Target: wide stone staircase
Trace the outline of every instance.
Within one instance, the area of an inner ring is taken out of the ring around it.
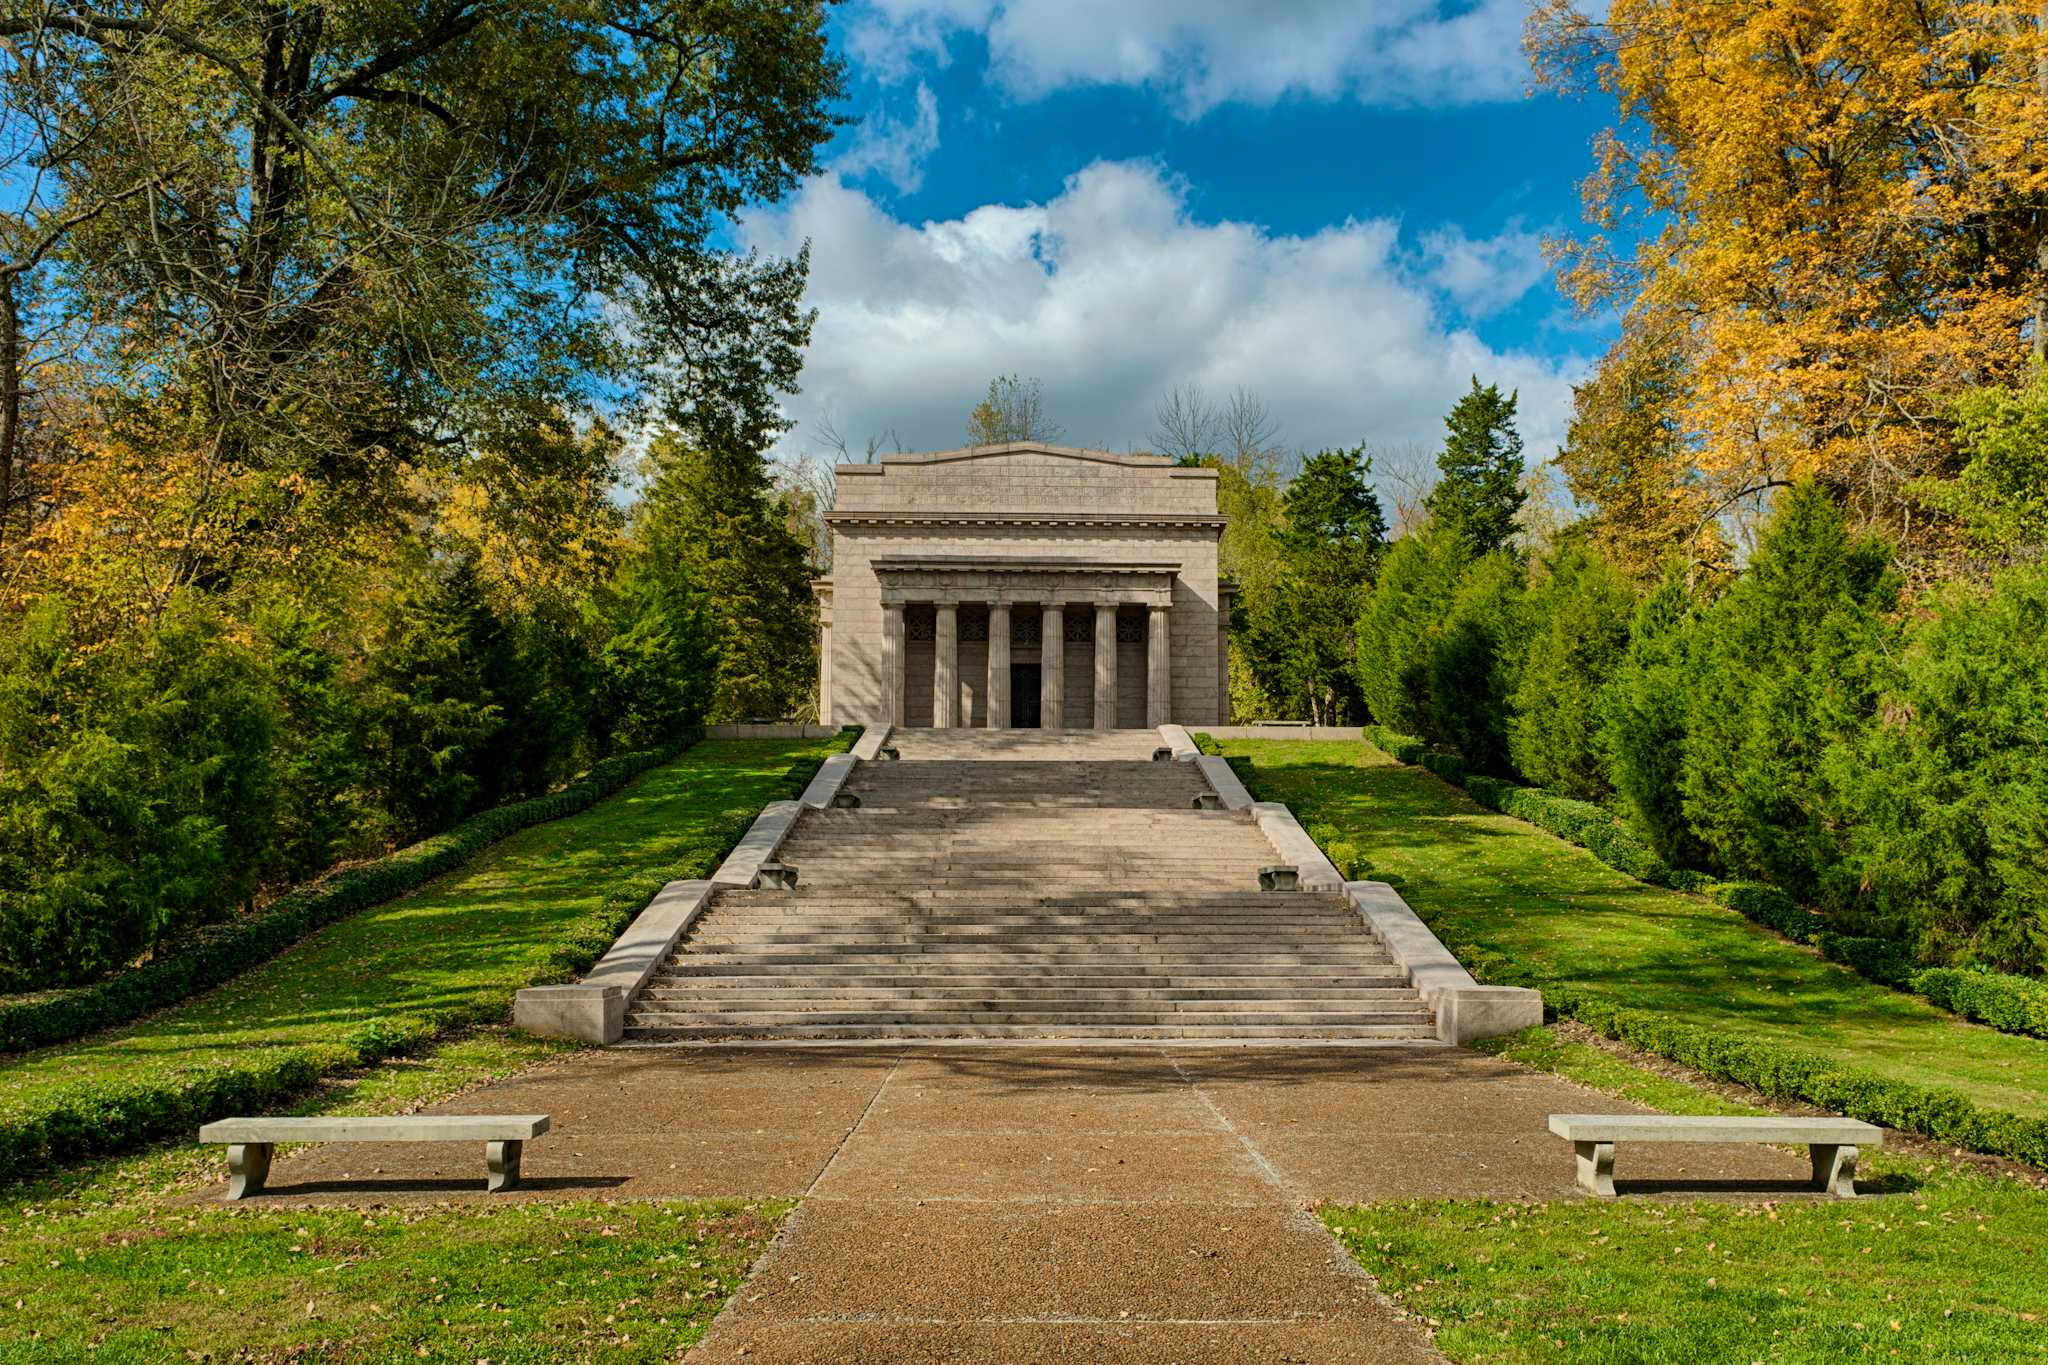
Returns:
[[[1153,732],[1060,733],[899,730],[900,761],[862,763],[847,786],[861,806],[806,812],[778,855],[800,872],[796,890],[723,890],[628,1009],[628,1039],[946,1037],[1321,1038],[1434,1038],[1430,1011],[1340,894],[1258,891],[1257,872],[1277,855],[1246,814],[1191,809],[1206,784],[1192,764],[1149,761]]]

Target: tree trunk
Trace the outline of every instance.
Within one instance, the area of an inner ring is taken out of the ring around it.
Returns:
[[[15,476],[20,440],[21,379],[20,325],[16,289],[18,276],[9,273],[0,282],[0,545],[7,541],[16,494]]]

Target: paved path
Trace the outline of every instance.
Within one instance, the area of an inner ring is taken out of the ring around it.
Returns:
[[[578,1053],[440,1106],[450,1112],[551,1112],[555,1131],[528,1147],[522,1198],[804,1196],[785,1234],[694,1352],[692,1362],[1147,1361],[1404,1361],[1437,1359],[1310,1216],[1315,1204],[1421,1197],[1575,1198],[1570,1147],[1543,1131],[1548,1112],[1628,1109],[1616,1100],[1478,1053],[1435,1047],[1074,1048],[1074,1047],[651,1049]],[[308,1148],[277,1163],[270,1182],[276,1201],[482,1200],[479,1155],[463,1146]],[[1708,1188],[1729,1180],[1793,1191],[1807,1178],[1803,1158],[1769,1149],[1644,1147],[1622,1152],[1622,1189]]]

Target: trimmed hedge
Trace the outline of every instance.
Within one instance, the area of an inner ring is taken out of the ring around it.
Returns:
[[[1918,971],[1911,980],[1914,988],[1933,1002],[1967,1017],[2005,1032],[2048,1038],[2048,983],[2016,975],[1976,970],[1940,967]]]
[[[1670,867],[1609,812],[1598,805],[1470,771],[1457,755],[1430,750],[1421,740],[1369,725],[1365,731],[1373,743],[1400,761],[1421,766],[1448,783],[1464,788],[1479,804],[1537,826],[1588,851],[1610,867],[1650,884],[1686,890],[1697,889],[1708,881],[1702,874]]]
[[[255,913],[201,928],[168,945],[151,960],[87,986],[0,1005],[0,1052],[15,1052],[71,1041],[97,1030],[114,1027],[214,987],[266,961],[325,925],[407,892],[463,864],[491,844],[525,827],[582,811],[615,792],[642,771],[675,758],[701,735],[701,730],[670,749],[626,754],[599,762],[575,782],[558,791],[485,811],[446,831],[371,862],[339,870],[316,883],[288,892]]]
[[[1421,765],[1447,782],[1463,787],[1480,804],[1535,825],[1590,851],[1605,864],[1648,883],[1684,891],[1701,891],[1724,906],[1880,984],[1924,996],[1937,1005],[2002,1031],[2048,1038],[2048,983],[2017,975],[1946,968],[1924,969],[1892,939],[1834,933],[1827,918],[1800,907],[1787,892],[1770,884],[1746,881],[1718,883],[1698,872],[1670,867],[1602,807],[1467,771],[1456,755],[1433,752],[1419,739],[1367,725],[1366,737],[1399,761]]]
[[[1827,918],[1800,907],[1781,889],[1759,882],[1732,882],[1713,885],[1708,892],[1714,900],[1795,942],[1813,945],[1821,954],[1877,982],[1926,997],[1933,1004],[2003,1032],[2048,1038],[2048,984],[2031,978],[1985,970],[1940,967],[1921,968],[1891,940],[1833,933]]]
[[[1368,740],[1400,762],[1419,766],[1430,752],[1428,746],[1419,738],[1398,733],[1380,725],[1374,724],[1363,727]]]
[[[0,1182],[49,1165],[119,1152],[156,1140],[188,1135],[203,1123],[234,1112],[261,1112],[305,1091],[322,1078],[424,1050],[445,1034],[504,1020],[510,993],[492,989],[426,1013],[391,1015],[367,1021],[335,1042],[312,1042],[166,1072],[144,1080],[82,1080],[48,1097],[0,1112]],[[545,961],[522,984],[537,984],[576,976],[592,966],[645,904],[654,887],[641,882],[613,890],[591,914],[558,935]],[[683,875],[707,875],[735,847],[755,818],[751,813],[706,832]]]
[[[1652,1011],[1617,1005],[1568,982],[1538,975],[1498,952],[1447,939],[1445,944],[1479,981],[1539,989],[1549,1015],[1577,1020],[1596,1032],[1722,1080],[1746,1086],[1774,1099],[1803,1101],[1868,1122],[2048,1169],[2048,1119],[1982,1107],[1956,1091],[1902,1081],[1771,1041],[1680,1021]],[[1984,973],[1957,972],[1952,974],[2000,979]]]
[[[1706,890],[1710,898],[1750,920],[1772,930],[1797,943],[1812,943],[1817,935],[1827,932],[1828,919],[1800,907],[1784,890],[1767,883],[1736,881],[1714,884]]]
[[[1907,992],[1914,992],[1913,979],[1919,969],[1918,963],[1892,940],[1874,937],[1854,936],[1824,930],[1813,935],[1812,944],[1825,958],[1849,967],[1870,980]]]
[[[1745,1085],[1773,1099],[1805,1101],[1844,1115],[1965,1148],[2048,1168],[2048,1119],[1983,1108],[1955,1090],[1911,1084],[1772,1042],[1674,1020],[1648,1011],[1622,1007],[1568,988],[1545,988],[1545,1002],[1560,1016],[1572,1017],[1605,1036],[1627,1043],[1719,1079]]]

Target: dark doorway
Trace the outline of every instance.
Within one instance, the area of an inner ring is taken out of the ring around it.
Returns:
[[[1041,671],[1039,663],[1011,665],[1011,707],[1010,724],[1012,728],[1041,728]]]

